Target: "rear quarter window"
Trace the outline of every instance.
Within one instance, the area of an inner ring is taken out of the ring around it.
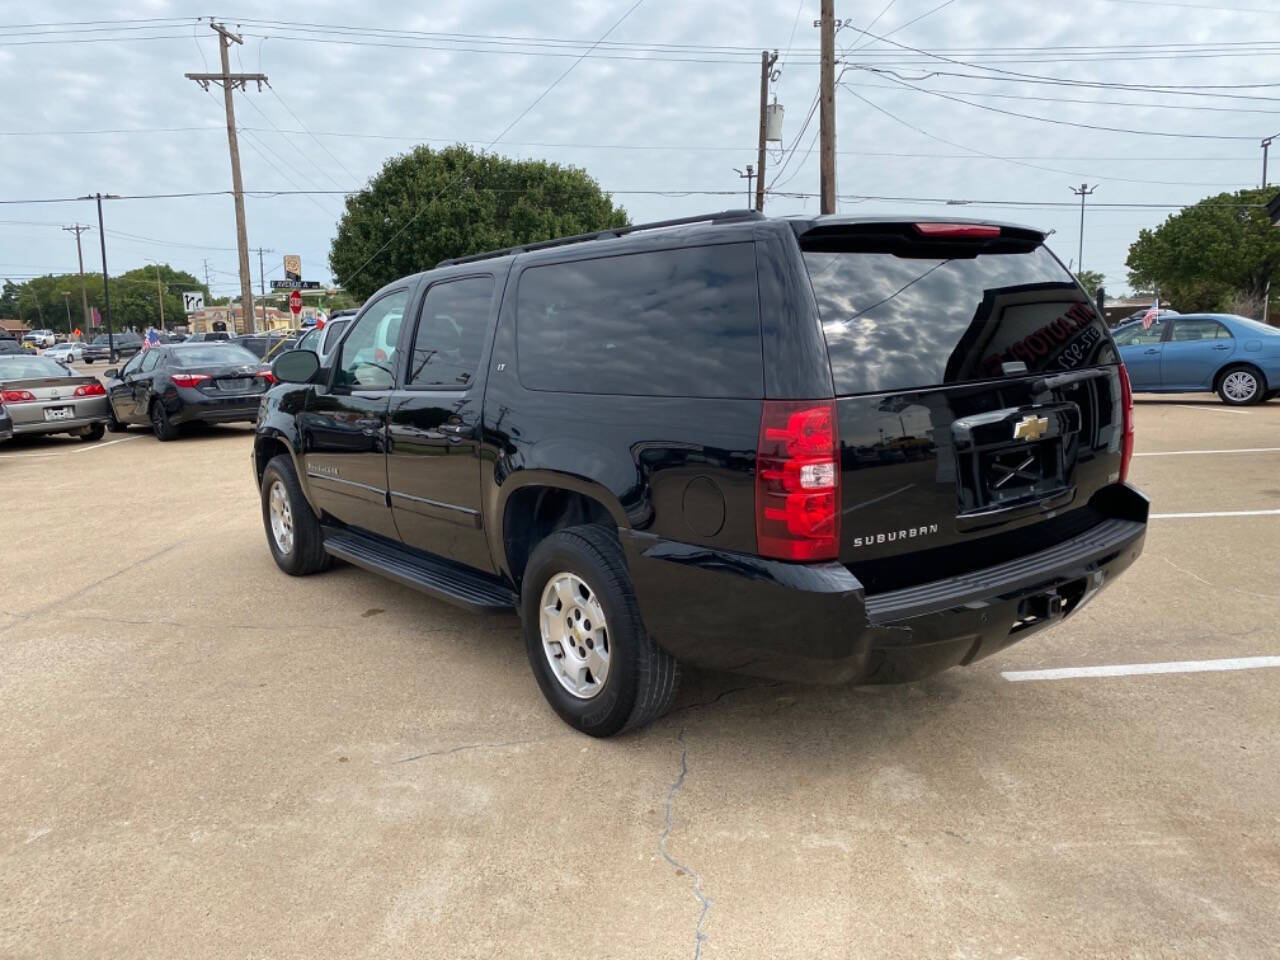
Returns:
[[[1013,371],[1004,365],[1024,363],[1028,374],[1069,370],[1117,359],[1106,326],[1064,267],[1042,246],[1028,251],[943,259],[875,252],[806,251],[804,257],[817,301],[837,395],[872,393],[1002,377]]]
[[[760,398],[763,394],[763,369],[754,244],[749,242],[630,254],[529,267],[519,276],[516,300],[517,363],[521,384],[532,390],[623,395]]]

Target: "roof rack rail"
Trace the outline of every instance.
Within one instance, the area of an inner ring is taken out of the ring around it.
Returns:
[[[637,231],[700,223],[725,223],[765,219],[763,213],[748,209],[732,209],[718,212],[632,225],[525,244],[459,257],[442,260],[435,266],[440,267],[467,263],[504,256],[593,240],[617,238]]]

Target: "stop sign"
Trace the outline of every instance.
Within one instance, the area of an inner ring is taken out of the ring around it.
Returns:
[[[294,315],[300,314],[302,307],[302,297],[300,291],[294,289],[289,296],[289,308]]]

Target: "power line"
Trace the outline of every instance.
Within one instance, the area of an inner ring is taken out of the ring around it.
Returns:
[[[902,86],[913,90],[972,107],[1012,117],[1026,119],[1054,125],[1109,132],[1177,139],[1186,139],[1232,141],[1255,141],[1256,136],[1201,133],[1183,133],[1168,131],[1141,130],[1031,115],[984,104],[977,103],[939,91],[919,87],[905,80],[898,80]]]

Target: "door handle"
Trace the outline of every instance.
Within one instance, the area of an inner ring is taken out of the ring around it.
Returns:
[[[453,440],[456,440],[473,437],[474,431],[472,427],[464,423],[447,423],[439,425],[438,430]]]
[[[1158,354],[1160,352],[1157,348],[1152,348],[1144,351],[1145,354],[1150,355]]]
[[[1222,344],[1218,345],[1214,345],[1211,349],[1222,351],[1232,349],[1229,345]]]

